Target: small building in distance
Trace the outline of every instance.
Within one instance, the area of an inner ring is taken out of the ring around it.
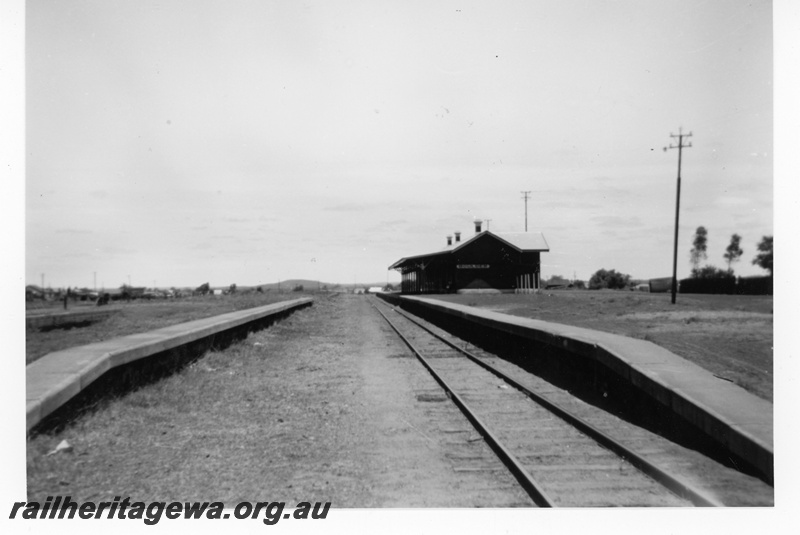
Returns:
[[[558,277],[553,277],[545,282],[545,289],[561,289],[570,288],[573,286],[571,281]]]
[[[400,272],[402,277],[401,290],[403,294],[497,291],[505,292],[532,291],[540,288],[540,253],[549,251],[549,247],[543,235],[535,232],[497,233],[482,230],[482,223],[479,219],[475,224],[475,235],[462,242],[460,232],[455,232],[455,239],[447,235],[447,247],[438,252],[402,258],[388,267]]]

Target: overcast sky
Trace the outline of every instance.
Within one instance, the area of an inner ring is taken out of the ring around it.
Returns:
[[[682,127],[693,147],[684,150],[678,276],[689,276],[692,235],[700,224],[708,229],[708,263],[725,268],[723,254],[733,232],[741,234],[744,256],[733,268],[742,276],[765,273],[751,263],[761,236],[773,234],[772,7],[769,1],[720,0],[708,1],[332,2],[77,0],[27,2],[26,39],[26,283],[53,286],[94,286],[116,287],[130,280],[136,286],[250,285],[290,278],[309,278],[342,283],[400,280],[386,268],[401,257],[439,250],[456,229],[470,237],[474,218],[490,219],[491,231],[523,232],[526,218],[521,191],[530,191],[528,229],[544,233],[552,252],[542,254],[542,277],[557,274],[585,279],[602,267],[645,278],[671,275],[678,150],[663,150]]]

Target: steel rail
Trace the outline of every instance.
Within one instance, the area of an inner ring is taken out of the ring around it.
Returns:
[[[436,381],[446,392],[448,396],[458,407],[510,471],[532,499],[537,506],[544,507],[556,507],[554,502],[526,470],[519,461],[488,428],[463,400],[433,368],[424,356],[384,313],[376,305],[370,303],[411,350]]]
[[[575,427],[585,434],[625,459],[642,472],[653,478],[674,493],[689,500],[696,506],[709,507],[725,507],[722,502],[686,482],[682,481],[581,418],[543,396],[532,391],[503,372],[467,350],[458,346],[432,330],[412,317],[406,312],[393,307],[393,310],[449,346],[458,351],[474,362],[525,394],[531,399]]]

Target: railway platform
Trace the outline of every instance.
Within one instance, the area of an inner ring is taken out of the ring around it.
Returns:
[[[473,332],[477,338],[504,337],[527,341],[558,359],[571,359],[573,366],[592,367],[596,376],[591,379],[603,388],[611,376],[617,384],[623,384],[643,398],[654,401],[677,420],[684,422],[718,445],[749,464],[767,481],[772,483],[774,479],[773,405],[766,401],[655,344],[646,341],[603,332],[509,315],[424,297],[406,296],[391,296],[390,301],[448,327]]]
[[[230,313],[171,326],[145,333],[135,334],[51,353],[26,366],[26,424],[29,431],[44,418],[85,390],[99,378],[113,369],[160,354],[195,344],[206,342],[213,345],[213,336],[225,336],[229,331],[254,328],[260,323],[268,321],[287,312],[311,304],[311,298],[303,298]],[[52,321],[61,316],[69,316],[72,322],[88,313],[82,312],[47,317]]]

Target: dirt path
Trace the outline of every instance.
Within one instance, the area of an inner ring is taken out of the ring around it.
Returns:
[[[28,441],[28,493],[31,500],[68,492],[74,499],[112,499],[117,495],[139,500],[287,501],[330,501],[334,507],[502,507],[532,504],[458,410],[443,397],[440,389],[370,307],[366,296],[342,296],[318,299],[315,305],[225,351],[208,355],[181,373],[115,401],[56,436],[40,436]],[[75,447],[71,453],[45,456],[63,438]]]

